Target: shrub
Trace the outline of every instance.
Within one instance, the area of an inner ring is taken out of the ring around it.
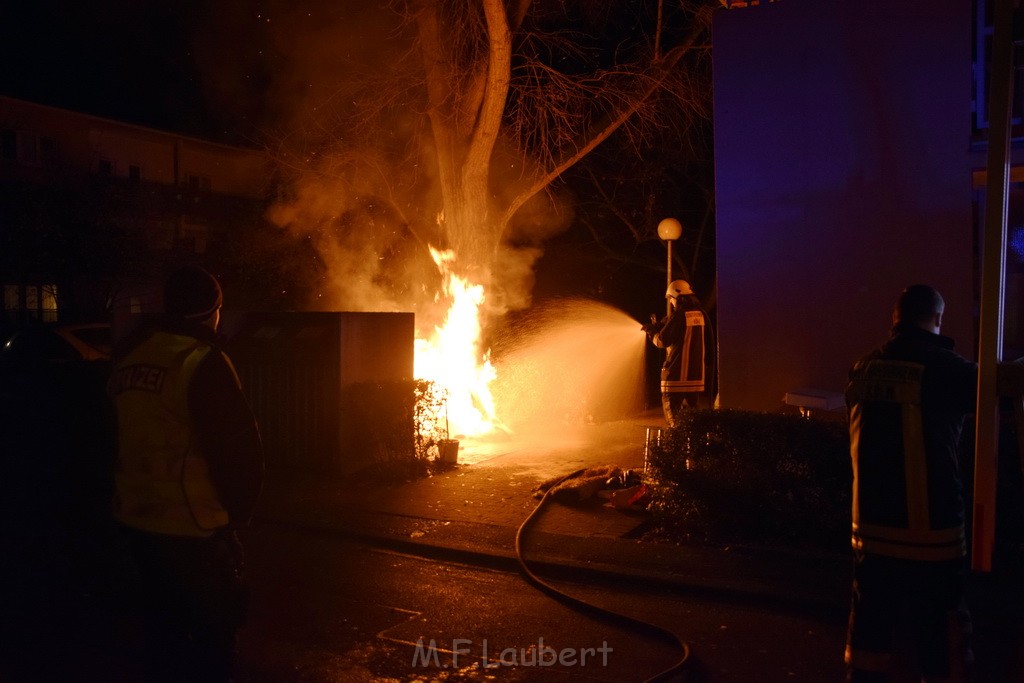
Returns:
[[[415,449],[417,457],[425,460],[438,457],[438,443],[449,438],[447,415],[448,390],[434,381],[422,380],[414,380],[414,421]]]
[[[443,469],[437,458],[437,442],[448,438],[447,421],[443,418],[448,391],[433,381],[422,380],[409,381],[369,382],[354,385],[348,393],[349,399],[347,405],[354,415],[353,424],[359,425],[361,433],[354,435],[355,447],[370,452],[373,456],[361,473],[369,479],[386,482],[411,480],[428,475],[432,469]]]
[[[813,420],[798,416],[731,410],[697,410],[685,412],[678,427],[669,430],[660,445],[653,446],[650,454],[653,534],[658,537],[715,544],[756,543],[843,548],[849,543],[851,471],[848,436],[844,422]]]

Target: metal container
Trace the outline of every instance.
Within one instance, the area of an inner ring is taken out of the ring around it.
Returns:
[[[443,463],[451,465],[457,464],[458,460],[459,440],[444,439],[437,442],[438,450],[438,459]]]
[[[402,449],[413,449],[413,401],[414,315],[410,313],[326,312],[225,313],[221,329],[227,340],[225,348],[235,365],[245,393],[260,424],[269,470],[344,475],[363,469],[381,458],[402,457]]]

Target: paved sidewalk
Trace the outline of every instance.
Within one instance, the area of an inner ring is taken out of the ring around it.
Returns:
[[[643,470],[646,427],[661,426],[660,413],[650,413],[636,419],[581,427],[556,433],[530,433],[461,442],[458,467],[417,481],[379,488],[351,487],[326,479],[280,481],[271,477],[261,507],[259,518],[336,531],[391,547],[453,560],[516,567],[515,533],[540,502],[532,493],[538,484],[580,469],[608,465]],[[680,590],[725,592],[759,600],[777,600],[842,611],[848,606],[851,562],[846,554],[774,552],[745,548],[719,549],[637,541],[646,514],[616,510],[595,500],[573,507],[549,500],[524,537],[524,554],[532,569],[554,576],[603,578],[672,587]]]

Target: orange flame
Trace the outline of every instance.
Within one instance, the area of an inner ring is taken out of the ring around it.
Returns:
[[[431,254],[443,277],[444,292],[453,300],[442,324],[435,327],[429,339],[415,339],[415,375],[417,379],[433,381],[447,392],[446,415],[438,415],[437,420],[447,420],[451,439],[457,435],[478,436],[493,431],[497,422],[490,384],[496,377],[496,371],[491,363],[489,350],[481,352],[479,310],[484,300],[484,287],[452,273],[450,265],[456,257],[452,250],[443,251],[430,247]]]

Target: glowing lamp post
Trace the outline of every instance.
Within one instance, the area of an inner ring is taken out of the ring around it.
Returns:
[[[658,234],[661,239],[665,240],[667,247],[667,288],[673,280],[672,273],[672,245],[673,241],[679,239],[682,233],[682,226],[679,220],[672,218],[666,218],[661,220],[658,226]],[[672,312],[671,304],[667,302],[667,315]]]

